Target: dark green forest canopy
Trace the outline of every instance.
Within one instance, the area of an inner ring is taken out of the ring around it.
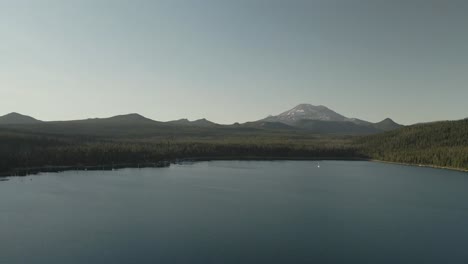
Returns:
[[[409,126],[401,129],[385,133],[368,136],[355,140],[355,146],[367,155],[375,159],[389,161],[416,164],[431,165],[445,167],[468,169],[468,120],[462,120],[458,121],[447,121]]]
[[[142,123],[124,126],[110,123],[96,127],[92,122],[83,124],[79,123],[46,127],[42,124],[30,126],[18,126],[0,127],[0,171],[5,173],[18,168],[34,168],[46,166],[94,166],[104,164],[131,164],[188,158],[227,159],[271,158],[350,159],[368,159],[439,166],[463,169],[468,169],[468,120],[422,124],[405,127],[394,131],[368,136],[349,136],[317,135],[302,131],[295,131],[279,129],[260,129],[244,127],[203,127],[146,126]]]

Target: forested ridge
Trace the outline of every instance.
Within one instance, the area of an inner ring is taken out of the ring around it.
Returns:
[[[368,136],[321,136],[302,132],[266,129],[255,129],[181,128],[156,131],[148,130],[143,133],[130,126],[121,129],[107,126],[96,129],[89,127],[84,130],[71,130],[63,131],[55,130],[51,133],[43,129],[36,131],[30,127],[0,127],[0,172],[5,175],[9,175],[18,169],[60,166],[81,167],[105,165],[133,165],[165,161],[169,162],[179,159],[273,159],[277,158],[338,159],[368,159],[456,168],[461,169],[468,169],[468,120],[439,122],[409,126],[394,131]]]
[[[366,155],[374,159],[396,162],[405,163],[437,166],[464,169],[468,169],[468,119],[457,121],[446,121],[415,125],[406,127],[401,129],[384,133],[358,138],[355,142],[355,147],[360,149]]]

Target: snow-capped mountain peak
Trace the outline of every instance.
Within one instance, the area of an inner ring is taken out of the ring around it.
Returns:
[[[350,121],[348,118],[333,111],[326,107],[322,105],[315,106],[310,104],[300,104],[295,107],[276,116],[271,116],[266,118],[267,121],[271,121],[280,122],[287,124],[293,124],[300,120],[309,120],[332,121]]]

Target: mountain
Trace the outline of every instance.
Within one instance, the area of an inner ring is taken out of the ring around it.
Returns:
[[[377,123],[374,123],[355,118],[349,118],[334,111],[322,105],[316,106],[309,104],[300,104],[295,107],[276,116],[270,116],[256,122],[278,122],[293,127],[307,130],[314,133],[323,134],[346,134],[350,135],[355,134],[372,134],[397,129],[403,127],[389,118]]]
[[[316,106],[309,104],[300,104],[295,107],[276,116],[270,116],[262,120],[264,121],[273,122],[279,122],[284,123],[290,125],[294,125],[297,121],[304,120],[310,120],[333,121],[351,121],[344,116],[337,113],[322,105]]]
[[[43,122],[32,117],[13,112],[3,116],[0,116],[0,125],[14,125],[31,124],[35,124]]]

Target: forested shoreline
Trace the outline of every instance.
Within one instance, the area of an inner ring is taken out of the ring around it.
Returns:
[[[462,120],[458,121],[444,121],[410,126],[397,130],[379,134],[358,138],[354,141],[355,147],[373,159],[399,163],[429,166],[464,170],[468,170],[468,120]]]
[[[0,175],[13,175],[52,170],[79,169],[107,169],[123,167],[163,166],[179,160],[223,159],[319,159],[374,160],[457,169],[468,169],[468,120],[462,120],[416,125],[380,134],[365,136],[323,136],[281,131],[250,130],[246,132],[232,131],[200,131],[196,133],[183,131],[144,135],[123,134],[117,137],[103,134],[95,135],[91,133],[76,135],[69,131],[65,134],[51,133],[36,133],[28,129],[20,129],[0,128]]]
[[[22,171],[38,171],[38,168],[70,167],[75,168],[90,168],[102,166],[107,168],[120,166],[124,164],[131,166],[148,166],[180,160],[219,159],[290,159],[299,158],[308,159],[333,157],[339,159],[353,159],[358,157],[357,149],[333,141],[301,142],[294,143],[280,142],[268,142],[252,143],[244,142],[240,139],[223,142],[178,141],[138,142],[106,141],[72,142],[49,139],[39,137],[34,139],[28,138],[14,139],[10,138],[7,142],[0,140],[2,146],[0,166],[0,172],[6,173],[10,172],[17,174]],[[11,145],[5,149],[5,143]]]

